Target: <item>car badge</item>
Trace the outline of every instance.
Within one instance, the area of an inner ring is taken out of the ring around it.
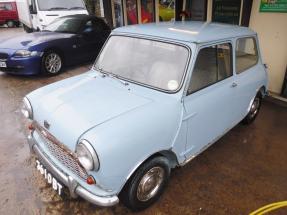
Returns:
[[[44,121],[44,126],[47,130],[48,129],[50,128],[50,124],[45,120]]]

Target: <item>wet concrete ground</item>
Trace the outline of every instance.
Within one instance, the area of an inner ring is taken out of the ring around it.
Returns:
[[[160,200],[155,205],[139,214],[190,214],[202,215],[213,214],[247,214],[264,205],[274,202],[287,200],[287,108],[276,105],[265,101],[259,115],[254,124],[248,126],[238,125],[207,150],[184,167],[176,169],[172,172],[169,186]],[[92,205],[81,199],[71,199],[66,196],[62,198],[58,196],[35,169],[35,159],[30,157],[27,143],[25,139],[26,130],[23,119],[19,111],[20,102],[24,95],[35,89],[50,83],[88,71],[89,65],[84,65],[77,68],[69,68],[63,73],[56,77],[23,77],[7,75],[0,72],[0,120],[1,124],[0,139],[0,214],[130,214],[132,213],[121,204],[111,208],[100,208]],[[21,29],[12,29],[0,28],[0,41],[5,37],[23,33]],[[287,210],[281,209],[276,214],[287,214]]]

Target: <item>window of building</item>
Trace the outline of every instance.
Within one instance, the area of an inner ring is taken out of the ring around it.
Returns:
[[[212,14],[212,21],[215,22],[219,22],[232,24],[239,25],[240,12],[241,4],[241,0],[213,0],[212,5],[213,9]]]
[[[143,24],[146,23],[150,23],[155,21],[154,16],[155,18],[155,12],[154,8],[155,10],[154,4],[155,4],[154,0],[141,0],[141,21]]]
[[[180,14],[181,17],[184,17],[184,20],[204,21],[206,20],[207,5],[207,1],[205,0],[185,0],[185,7],[183,11]]]
[[[258,58],[258,53],[255,39],[253,38],[242,38],[237,40],[236,49],[236,70],[237,74],[238,74],[257,64]]]
[[[191,80],[188,91],[188,94],[190,94],[211,85],[232,76],[232,47],[230,43],[223,43],[225,44],[214,45],[209,47],[203,48],[199,51],[195,65],[192,75]]]
[[[126,6],[127,20],[127,24],[130,25],[134,24],[138,24],[138,15],[137,4],[137,0],[126,0]]]
[[[175,0],[159,0],[158,6],[159,12],[159,21],[170,21],[175,19]]]
[[[113,20],[113,24],[115,28],[118,27],[123,26],[124,23],[123,18],[123,12],[122,1],[120,0],[112,0],[112,12]]]

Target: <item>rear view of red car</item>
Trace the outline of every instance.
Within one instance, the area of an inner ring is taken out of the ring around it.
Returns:
[[[7,1],[0,0],[0,25],[8,24],[7,25],[8,27],[12,27],[19,26],[19,21],[17,8],[16,3],[15,1],[11,1],[7,0]]]

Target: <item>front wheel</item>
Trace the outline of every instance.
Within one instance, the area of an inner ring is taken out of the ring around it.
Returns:
[[[262,96],[258,93],[256,97],[254,99],[251,106],[249,111],[247,115],[243,120],[242,123],[248,125],[246,124],[251,124],[256,118],[259,112],[261,106],[262,100]]]
[[[139,211],[145,209],[154,203],[160,197],[164,190],[164,189],[168,182],[170,173],[169,161],[164,157],[156,157],[149,160],[142,165],[135,173],[126,185],[120,195],[121,201],[129,208],[134,211]]]
[[[42,72],[47,75],[55,75],[59,74],[62,68],[63,64],[63,62],[61,56],[56,52],[52,50],[50,50],[45,53],[42,58]]]

